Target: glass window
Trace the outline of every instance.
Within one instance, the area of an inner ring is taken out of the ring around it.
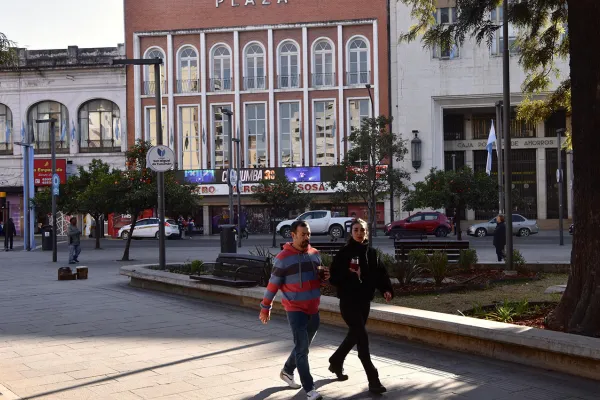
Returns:
[[[370,99],[354,99],[349,101],[349,108],[348,113],[350,122],[347,137],[349,137],[352,133],[352,132],[360,130],[362,123],[365,118],[371,117],[371,108]],[[348,151],[352,148],[352,144],[348,139],[347,144]],[[358,162],[362,162],[362,155],[360,161]]]
[[[308,220],[313,219],[314,212],[307,212],[299,217],[299,220]]]
[[[300,102],[288,102],[279,104],[279,136],[280,158],[280,166],[285,167],[302,166],[302,145],[300,113]]]
[[[246,49],[245,60],[246,64],[245,89],[265,89],[265,61],[264,52],[261,46],[257,44],[251,44]]]
[[[360,38],[358,38],[351,41],[349,45],[349,53],[348,57],[349,61],[349,69],[347,79],[347,85],[353,85],[366,84],[370,82],[369,72],[368,55],[369,53],[367,44],[365,40]]]
[[[146,52],[145,59],[161,58],[163,62],[160,66],[160,76],[161,94],[166,93],[166,67],[164,62],[165,58],[164,54],[162,50],[158,48],[151,48]],[[144,66],[144,95],[156,95],[156,90],[154,67],[154,65]]]
[[[119,108],[116,104],[109,100],[97,99],[88,102],[81,106],[79,113],[79,143],[81,152],[93,152],[120,151],[121,143],[121,129],[120,112]]]
[[[321,212],[315,212],[314,215],[314,219],[318,219],[325,218],[327,216],[327,212],[323,212],[325,211]]]
[[[435,214],[428,214],[424,215],[424,220],[427,221],[434,221],[438,219],[438,216]]]
[[[267,142],[266,127],[266,108],[265,104],[246,104],[246,122],[245,126],[246,132],[246,146],[247,150],[245,163],[247,167],[252,168],[267,167],[266,142]]]
[[[504,48],[504,43],[503,32],[502,27],[495,32],[494,39],[492,42],[492,54],[498,55],[502,55]],[[517,39],[517,31],[515,27],[511,24],[508,25],[509,33],[509,50],[511,54],[516,53],[520,51],[516,43]],[[503,23],[503,8],[504,7],[500,6],[495,9],[491,11],[490,19],[501,27]]]
[[[180,136],[183,141],[183,170],[196,169],[200,169],[202,164],[201,155],[201,142],[199,129],[198,106],[186,106],[180,108],[179,123]]]
[[[417,222],[422,220],[423,218],[423,216],[421,215],[417,215],[415,216],[414,216],[408,219],[408,222]]]
[[[223,113],[222,110],[231,110],[230,105],[213,105],[212,108],[213,119],[212,134],[212,139],[211,144],[214,143],[214,148],[212,154],[212,164],[215,169],[225,169],[229,167],[228,141],[230,132],[228,116]]]
[[[456,7],[445,7],[443,8],[438,8],[434,14],[436,21],[438,25],[448,25],[456,23]],[[458,46],[451,44],[446,45],[434,45],[434,58],[449,59],[453,59],[458,58],[459,54],[459,50]]]
[[[231,80],[231,54],[228,48],[224,45],[220,45],[215,47],[212,54],[212,65],[211,88],[212,91],[219,91],[230,90],[232,89]]]
[[[279,63],[279,74],[278,81],[279,83],[278,88],[295,88],[299,87],[299,52],[297,46],[292,42],[287,41],[280,46]]]
[[[50,153],[50,146],[51,140],[49,123],[36,123],[36,120],[41,120],[54,118],[56,120],[54,133],[56,149],[57,152],[68,153],[70,136],[69,127],[69,121],[67,108],[63,104],[53,101],[44,101],[34,105],[29,109],[28,116],[28,123],[29,131],[33,133],[33,139],[34,147],[37,153]]]
[[[336,149],[335,130],[335,105],[333,101],[319,101],[314,103],[314,119],[315,127],[314,131],[315,155],[315,166],[328,165],[336,165],[335,153]]]
[[[515,222],[524,222],[525,220],[522,216],[513,214],[512,217],[512,221]]]
[[[0,153],[8,154],[12,153],[12,141],[14,140],[13,133],[13,122],[12,113],[9,107],[5,105],[0,103]]]
[[[326,40],[321,40],[315,44],[313,57],[314,61],[313,72],[313,86],[333,86],[335,81],[334,66],[334,55],[333,48],[330,42]]]
[[[198,92],[199,88],[198,58],[197,53],[192,47],[184,47],[179,52],[178,87],[178,93]]]
[[[157,145],[157,123],[156,112],[155,107],[147,107],[146,110],[146,140],[151,142],[153,145]],[[165,126],[167,118],[167,110],[166,106],[163,106],[161,115],[162,137],[162,141],[163,145],[169,145],[168,139],[165,133]]]

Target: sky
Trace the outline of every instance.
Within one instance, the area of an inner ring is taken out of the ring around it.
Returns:
[[[39,49],[65,49],[70,45],[75,45],[81,47],[116,47],[118,43],[124,43],[123,6],[123,0],[0,0],[0,31],[19,46],[32,50]]]

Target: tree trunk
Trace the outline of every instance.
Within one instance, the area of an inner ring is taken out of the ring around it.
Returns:
[[[95,223],[95,248],[96,250],[100,249],[100,240],[101,228],[99,220],[100,220],[99,215],[93,215],[93,216]]]
[[[577,222],[572,247],[572,263],[566,290],[557,308],[548,316],[547,323],[551,328],[591,336],[600,337],[600,235],[597,228],[600,222],[600,165],[597,161],[600,147],[600,54],[589,49],[600,48],[600,29],[595,28],[597,15],[600,11],[600,3],[596,0],[568,0],[569,14],[568,19],[570,48],[572,123],[572,133],[574,181],[574,218]]]
[[[132,216],[131,229],[129,233],[129,236],[127,240],[123,256],[121,261],[130,261],[129,256],[130,247],[132,239],[135,226],[139,212],[136,211]]]
[[[460,212],[456,212],[455,215],[454,219],[456,223],[456,228],[455,228],[457,239],[457,241],[462,241],[462,237],[461,224],[460,226],[461,221],[460,216]]]

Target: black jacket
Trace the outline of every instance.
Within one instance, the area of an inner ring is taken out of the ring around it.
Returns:
[[[16,236],[16,228],[14,222],[10,221],[7,221],[4,228],[5,234],[8,237],[13,237],[15,234]]]
[[[374,298],[374,294],[376,289],[382,293],[389,292],[393,294],[393,288],[389,277],[384,265],[380,261],[375,249],[369,247],[367,242],[362,244],[350,239],[349,243],[341,249],[339,251],[334,258],[330,271],[331,275],[329,282],[337,288],[337,296],[342,300],[370,301]],[[350,261],[354,257],[358,257],[361,271],[361,283],[357,275],[349,270]]]
[[[496,248],[501,248],[505,247],[506,243],[506,226],[504,222],[498,223],[495,231],[494,233],[493,244]]]

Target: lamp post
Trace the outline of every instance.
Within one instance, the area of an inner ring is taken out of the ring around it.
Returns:
[[[565,132],[565,128],[557,129],[557,148],[558,162],[556,174],[558,185],[559,212],[559,245],[564,246],[563,219],[563,204],[564,200],[563,195],[563,180],[562,157],[561,138],[563,133]]]
[[[503,128],[502,119],[503,114],[502,113],[503,109],[502,108],[503,102],[499,100],[496,104],[496,132],[497,130],[496,139],[497,154],[498,164],[497,162],[498,170],[498,183],[499,205],[499,213],[504,214],[505,204],[503,193],[503,168],[502,145]]]
[[[49,118],[51,119],[37,120],[36,119],[36,123],[50,123],[50,136],[51,158],[51,165],[53,181],[56,174],[56,160],[55,137],[55,125],[57,120],[54,118]],[[52,192],[52,230],[53,228],[52,237],[52,261],[57,263],[57,196]]]
[[[366,84],[365,86],[368,92],[371,104],[371,112],[372,118],[376,118],[375,113],[374,107],[374,103],[371,91],[371,84]]]
[[[232,160],[233,150],[233,139],[232,120],[233,112],[225,108],[221,108],[221,112],[227,116],[228,120],[228,133],[229,137],[228,144],[228,173],[227,173],[229,189],[229,224],[233,224],[233,187],[234,183],[232,181],[233,164]],[[239,237],[239,231],[238,234]]]
[[[411,153],[412,165],[415,170],[418,170],[421,166],[422,160],[421,155],[421,151],[422,141],[418,136],[419,130],[413,130],[414,137],[411,141]]]
[[[241,154],[240,150],[241,146],[241,140],[239,137],[232,140],[236,145],[236,151],[237,155],[236,160],[237,182],[236,181],[237,195],[237,229],[238,233],[237,238],[237,247],[240,248],[242,247],[242,243],[241,216],[241,179],[240,171],[241,159]],[[239,136],[239,130],[237,135]]]

